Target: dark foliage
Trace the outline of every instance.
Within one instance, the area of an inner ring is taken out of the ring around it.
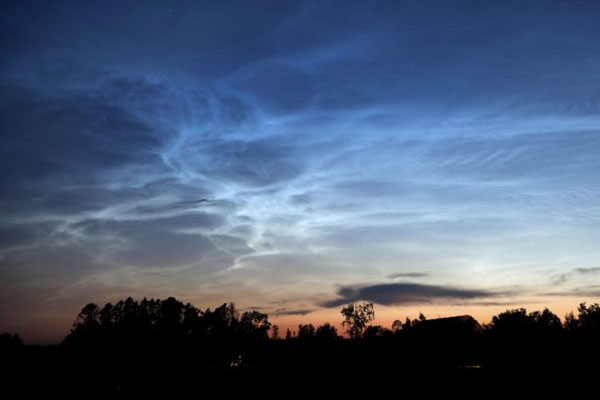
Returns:
[[[415,389],[434,381],[437,387],[474,390],[509,386],[522,380],[552,382],[592,382],[598,372],[600,321],[600,305],[580,304],[577,315],[568,314],[563,322],[547,309],[528,313],[525,309],[508,310],[492,318],[491,322],[483,327],[469,315],[428,320],[421,314],[418,319],[395,320],[391,329],[369,323],[374,313],[372,303],[352,304],[342,308],[350,338],[339,337],[335,327],[328,323],[316,327],[311,324],[300,325],[295,336],[288,330],[284,340],[269,335],[271,325],[266,314],[255,311],[240,313],[232,303],[203,311],[173,299],[128,299],[101,307],[90,303],[76,316],[71,333],[57,346],[24,346],[17,334],[0,334],[0,348],[5,366],[11,367],[2,375],[24,395],[42,395],[59,398],[201,398],[214,388],[225,397],[264,390],[265,385],[306,388],[331,388],[349,394],[374,381],[396,385],[400,381],[408,382]]]

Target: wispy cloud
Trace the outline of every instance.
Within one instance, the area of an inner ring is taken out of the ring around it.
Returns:
[[[552,285],[561,285],[566,283],[574,279],[578,279],[578,278],[587,276],[600,275],[600,267],[592,267],[588,268],[575,268],[568,272],[558,274],[552,278]]]
[[[269,313],[274,316],[295,315],[299,315],[304,316],[316,310],[314,309],[295,309],[279,308],[273,312]]]
[[[586,285],[568,289],[560,290],[553,291],[539,294],[542,296],[561,297],[577,297],[581,300],[586,297],[596,297],[600,296],[600,285]]]
[[[418,272],[406,272],[402,273],[394,273],[387,276],[392,279],[401,278],[421,278],[429,276],[429,274],[428,273]]]

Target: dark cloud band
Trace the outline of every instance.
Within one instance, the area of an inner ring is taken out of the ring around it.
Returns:
[[[430,285],[414,283],[393,283],[391,284],[384,284],[357,286],[349,286],[341,287],[338,291],[339,298],[322,302],[321,305],[325,307],[336,307],[351,302],[363,300],[364,301],[370,301],[384,305],[397,305],[422,304],[443,301],[464,301],[500,297],[502,293],[479,289],[465,289],[446,286]]]

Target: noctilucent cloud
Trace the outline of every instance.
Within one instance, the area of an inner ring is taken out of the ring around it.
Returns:
[[[470,307],[487,307],[494,312],[512,305],[543,304],[549,300],[570,306],[600,296],[600,4],[592,1],[368,1],[271,1],[48,2],[4,1],[0,7],[2,53],[0,67],[0,330],[18,331],[28,341],[60,341],[80,307],[91,301],[101,304],[128,296],[176,297],[204,308],[234,300],[240,308],[258,308],[276,320],[321,314],[336,319],[341,304],[365,299],[401,314],[411,307],[452,307],[466,314]]]

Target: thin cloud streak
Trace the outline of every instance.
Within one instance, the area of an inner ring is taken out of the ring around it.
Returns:
[[[429,274],[420,272],[408,272],[404,273],[395,273],[388,275],[388,278],[392,279],[401,278],[421,278],[429,276]]]

